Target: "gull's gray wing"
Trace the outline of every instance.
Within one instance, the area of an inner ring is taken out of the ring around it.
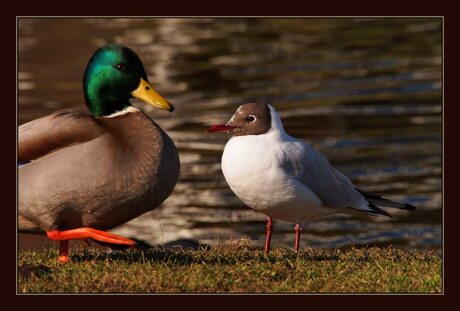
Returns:
[[[383,214],[389,216],[386,212],[378,208],[373,204],[367,201],[365,197],[358,191],[348,177],[336,170],[322,154],[307,143],[298,139],[293,139],[283,144],[284,160],[282,164],[284,170],[299,180],[304,185],[310,189],[326,206],[334,208],[349,208],[365,212],[371,214]]]

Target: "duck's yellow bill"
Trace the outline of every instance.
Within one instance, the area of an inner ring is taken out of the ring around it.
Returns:
[[[156,92],[149,82],[141,78],[139,85],[135,90],[131,92],[131,95],[151,105],[160,109],[167,110],[171,112],[174,110],[174,106],[169,103],[169,102]]]

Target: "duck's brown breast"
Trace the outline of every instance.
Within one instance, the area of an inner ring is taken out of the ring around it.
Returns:
[[[99,122],[105,133],[93,140],[57,151],[35,161],[20,169],[20,213],[29,220],[36,223],[44,230],[57,229],[67,229],[84,226],[105,230],[122,224],[160,205],[171,193],[178,179],[180,163],[176,148],[167,134],[144,113],[137,111],[111,118],[99,118]]]

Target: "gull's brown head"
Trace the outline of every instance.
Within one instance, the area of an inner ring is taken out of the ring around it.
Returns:
[[[240,106],[235,112],[231,119],[225,124],[214,125],[207,129],[207,133],[214,132],[228,132],[235,136],[254,135],[258,135],[263,134],[269,131],[271,127],[271,118],[270,109],[267,104],[253,103],[249,103]]]

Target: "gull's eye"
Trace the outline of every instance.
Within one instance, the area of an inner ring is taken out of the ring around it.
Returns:
[[[254,115],[250,115],[246,117],[245,120],[249,122],[253,122],[257,119],[256,118]]]
[[[118,64],[114,67],[116,67],[116,69],[123,72],[126,71],[126,67],[122,64]]]

